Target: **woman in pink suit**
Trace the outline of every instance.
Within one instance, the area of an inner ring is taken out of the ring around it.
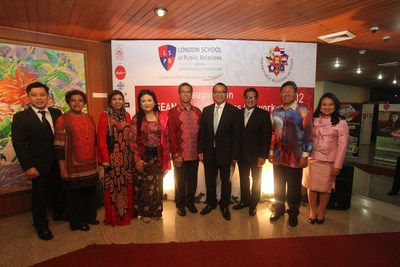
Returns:
[[[349,129],[346,120],[339,115],[340,103],[336,96],[331,93],[325,93],[320,99],[317,107],[314,113],[313,120],[313,139],[314,145],[313,149],[302,183],[308,189],[309,207],[310,207],[309,220],[311,224],[315,223],[320,224],[324,223],[325,217],[325,210],[330,198],[331,189],[335,187],[335,180],[341,169],[343,164],[346,152],[349,133]],[[317,198],[319,192],[319,205],[317,205]]]

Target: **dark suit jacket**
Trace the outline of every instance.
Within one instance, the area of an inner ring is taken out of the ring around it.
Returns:
[[[13,146],[21,166],[24,171],[28,170],[30,168],[35,167],[41,175],[50,174],[51,168],[54,158],[54,150],[53,137],[49,135],[39,118],[30,106],[27,110],[17,113],[13,116],[12,129],[12,138]],[[52,108],[48,108],[53,121],[53,125],[55,125],[55,120],[62,114],[60,110]]]
[[[198,153],[204,153],[204,163],[209,163],[211,162],[214,149],[214,140],[215,142],[215,152],[218,165],[227,165],[231,164],[232,160],[238,160],[240,156],[240,110],[230,104],[226,103],[222,113],[216,134],[214,136],[213,121],[215,103],[204,108],[201,120],[198,142]]]
[[[256,163],[259,157],[265,159],[268,157],[271,139],[272,129],[270,117],[268,111],[255,107],[248,121],[246,126],[244,126],[244,114],[245,109],[240,110],[242,125],[241,130],[242,134],[242,138],[241,142],[242,146],[241,160],[247,163]]]

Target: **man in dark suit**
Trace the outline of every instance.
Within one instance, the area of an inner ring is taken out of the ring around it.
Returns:
[[[14,115],[12,125],[12,138],[13,146],[21,166],[26,175],[32,182],[32,205],[33,225],[36,229],[40,239],[49,240],[54,237],[48,227],[46,198],[50,191],[53,202],[53,220],[67,219],[64,214],[65,206],[61,183],[59,168],[53,152],[54,140],[53,136],[55,120],[62,114],[60,110],[47,107],[49,96],[49,88],[45,85],[39,82],[35,82],[28,85],[26,89],[30,104],[29,108]]]
[[[243,120],[241,134],[242,132],[241,149],[241,156],[238,163],[239,169],[241,198],[239,203],[233,206],[233,210],[239,210],[245,207],[249,207],[249,215],[253,217],[256,213],[256,207],[259,201],[261,192],[261,180],[262,168],[268,158],[272,129],[270,117],[268,112],[257,107],[258,91],[254,88],[247,88],[244,93],[244,98],[245,108],[241,110],[241,117]],[[253,182],[250,192],[250,170]]]
[[[226,102],[227,94],[227,86],[222,83],[217,83],[213,88],[213,99],[215,103],[204,108],[200,126],[198,148],[198,154],[199,160],[203,162],[204,166],[206,185],[206,200],[207,204],[205,208],[201,211],[201,215],[205,215],[217,207],[216,190],[216,180],[219,170],[221,181],[221,197],[219,203],[223,217],[227,220],[231,220],[231,215],[229,209],[231,194],[231,170],[235,165],[240,155],[240,110]]]

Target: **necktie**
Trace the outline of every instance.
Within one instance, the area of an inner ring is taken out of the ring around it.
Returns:
[[[245,112],[244,121],[244,126],[246,126],[248,122],[250,116],[250,112],[246,110]]]
[[[41,110],[37,112],[41,113],[42,117],[42,123],[43,125],[49,133],[51,133],[52,136],[53,134],[53,132],[51,127],[50,124],[46,118],[46,111],[42,110]]]
[[[221,106],[217,105],[215,107],[214,120],[213,118],[214,128],[214,135],[216,132],[218,127],[219,119],[219,111],[220,107]]]

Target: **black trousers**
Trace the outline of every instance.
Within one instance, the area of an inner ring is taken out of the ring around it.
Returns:
[[[301,184],[303,168],[293,168],[285,166],[279,165],[273,165],[274,181],[274,196],[276,203],[276,212],[284,214],[285,210],[285,201],[287,200],[289,208],[288,211],[289,215],[297,216],[299,214],[299,210],[301,202]],[[285,191],[287,186],[287,192]]]
[[[193,161],[183,161],[182,165],[179,167],[174,166],[175,195],[175,203],[177,208],[182,208],[186,205],[191,205],[195,203],[195,195],[197,186],[198,176],[198,165],[199,163],[197,159]]]
[[[257,166],[257,163],[247,163],[239,160],[238,167],[239,165],[240,184],[241,202],[246,204],[252,207],[256,207],[260,199],[261,189],[261,182],[262,166],[260,167]],[[251,175],[253,182],[250,191],[250,172],[251,170]]]
[[[68,215],[71,227],[81,227],[88,224],[90,221],[94,221],[97,216],[97,209],[96,200],[97,186],[90,186],[90,187],[79,189],[67,189],[65,190],[67,201]]]
[[[393,181],[392,190],[390,190],[398,193],[400,189],[400,157],[398,157],[396,163],[396,165],[395,172]]]
[[[62,189],[62,185],[58,163],[55,159],[52,165],[51,170],[49,174],[40,175],[34,179],[32,179],[32,209],[33,223],[36,228],[41,229],[48,227],[47,212],[48,202],[51,198],[51,204],[53,212],[53,217],[60,215],[65,213],[66,208],[66,204],[65,195]]]
[[[229,207],[230,204],[231,192],[230,169],[231,165],[218,165],[216,159],[215,150],[212,155],[210,163],[204,163],[205,177],[207,194],[206,192],[206,201],[208,204],[215,205],[217,204],[216,183],[217,176],[219,170],[221,182],[221,197],[219,203],[222,208]]]

